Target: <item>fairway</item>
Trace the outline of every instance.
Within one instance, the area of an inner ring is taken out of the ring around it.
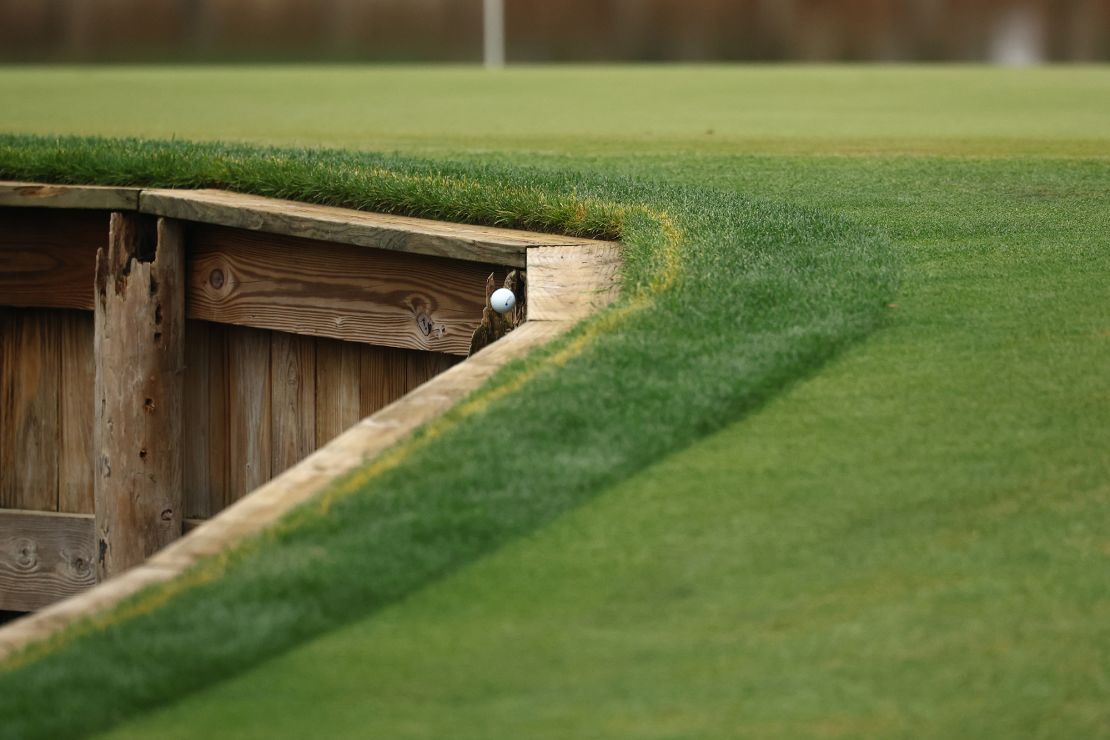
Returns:
[[[926,153],[1006,156],[1019,154],[1106,157],[1109,144],[1110,82],[1104,66],[1010,70],[947,65],[932,67],[781,66],[706,66],[516,67],[491,73],[471,67],[141,67],[0,69],[0,130],[20,133],[95,134],[257,142],[303,146],[330,146],[379,151],[401,150],[434,153],[527,151],[557,154],[640,154],[654,151],[698,153]]]
[[[1110,70],[1104,67],[992,70],[969,68],[571,68],[515,69],[488,75],[472,69],[359,68],[0,70],[0,131],[223,140],[415,153],[472,177],[581,190],[591,197],[641,197],[730,226],[733,242],[691,217],[686,258],[700,280],[734,279],[747,293],[682,286],[702,302],[665,304],[672,323],[632,322],[568,372],[587,373],[684,317],[723,336],[741,324],[752,354],[709,360],[714,333],[688,337],[686,364],[626,367],[622,393],[573,402],[600,415],[626,399],[674,395],[705,414],[659,420],[685,429],[644,458],[614,456],[612,479],[558,509],[539,514],[456,562],[289,643],[278,655],[236,646],[252,631],[279,630],[280,614],[211,638],[210,654],[230,657],[220,679],[188,696],[148,700],[149,712],[127,711],[107,737],[684,738],[723,737],[1110,737],[1110,401],[1105,380],[1110,361]],[[309,572],[291,560],[314,551],[291,538],[290,561],[270,563],[268,577],[293,581]],[[584,387],[552,376],[549,398]],[[423,474],[451,481],[447,462]],[[632,388],[656,370],[658,387]],[[603,457],[609,440],[589,438]],[[435,524],[437,509],[415,510]],[[26,699],[27,714],[48,710]]]

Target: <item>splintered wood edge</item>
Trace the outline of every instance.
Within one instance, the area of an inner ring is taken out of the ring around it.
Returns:
[[[619,292],[620,245],[604,242],[575,243],[559,246],[534,245],[526,251],[529,271],[529,313],[538,312],[509,335],[435,377],[392,404],[367,417],[288,470],[258,488],[133,569],[85,591],[0,628],[0,661],[72,624],[108,610],[150,586],[174,579],[203,559],[229,549],[275,525],[285,514],[321,494],[335,479],[357,469],[412,434],[419,427],[440,416],[479,387],[507,363],[548,342],[570,329],[578,319],[611,303]],[[531,296],[539,295],[538,309]]]

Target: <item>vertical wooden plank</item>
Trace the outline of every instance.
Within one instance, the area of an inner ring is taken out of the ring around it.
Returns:
[[[100,582],[137,564],[182,534],[183,451],[181,422],[183,398],[185,306],[184,301],[184,241],[181,223],[159,218],[155,235],[151,234],[149,218],[129,213],[112,213],[108,251],[98,249],[96,274],[95,337],[95,410],[94,443],[96,462],[94,483],[97,577]]]
[[[228,327],[217,324],[208,324],[208,434],[207,471],[209,498],[207,510],[212,516],[234,500],[230,492],[230,402],[230,393],[228,359]]]
[[[185,518],[205,518],[211,515],[211,497],[209,477],[209,413],[210,409],[209,394],[209,326],[207,322],[188,320],[186,324],[185,349],[184,398],[182,417],[182,430],[184,454],[184,471],[183,475]]]
[[[0,306],[0,508],[8,505],[9,490],[13,490],[14,482],[9,482],[8,478],[14,478],[14,450],[10,448],[12,437],[7,431],[14,423],[11,419],[14,402],[14,357],[13,346],[16,323],[14,309]]]
[[[94,376],[94,329],[93,316],[89,313],[66,310],[59,313],[60,345],[60,378],[58,398],[60,438],[58,469],[59,481],[59,511],[67,513],[92,514],[94,510],[93,476]]]
[[[272,432],[271,475],[275,476],[305,457],[316,448],[315,424],[316,420],[315,398],[316,388],[316,339],[274,331],[271,337],[271,396]]]
[[[4,463],[0,467],[0,508],[56,511],[58,506],[58,452],[60,440],[58,419],[59,357],[59,321],[56,313],[48,310],[14,310],[9,313],[3,336],[3,367],[0,371],[0,400],[5,410],[0,435],[0,457]]]
[[[228,504],[270,479],[271,465],[271,352],[269,331],[239,327],[228,327],[228,367],[229,403],[227,411],[229,422],[229,469]]]
[[[358,345],[334,340],[317,339],[316,384],[316,447],[321,446],[360,420],[360,349]]]
[[[361,345],[360,350],[360,416],[366,417],[386,406],[404,395],[408,386],[408,358],[409,350],[369,345]]]
[[[407,353],[406,393],[418,387],[463,359],[463,358],[441,353],[413,351]]]
[[[0,306],[0,507],[10,506],[9,498],[14,498],[11,492],[17,490],[15,480],[13,437],[8,430],[14,426],[13,414],[14,402],[14,338],[17,325],[15,309]]]

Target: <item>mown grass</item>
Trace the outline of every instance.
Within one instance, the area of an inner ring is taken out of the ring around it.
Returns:
[[[219,578],[205,579],[150,610],[132,605],[91,632],[67,637],[63,649],[45,652],[0,677],[0,710],[9,719],[0,732],[9,737],[57,737],[89,732],[214,682],[310,637],[395,602],[429,582],[552,520],[612,484],[760,404],[876,325],[894,288],[894,263],[883,239],[833,216],[726,194],[601,176],[583,182],[573,173],[478,165],[429,164],[407,159],[325,152],[284,152],[199,144],[0,138],[0,178],[223,187],[346,205],[383,204],[393,211],[618,236],[628,245],[627,303],[598,319],[604,330],[574,353],[556,349],[512,373],[534,373],[519,391],[493,398],[412,451],[400,465],[362,482],[324,511],[303,511],[294,524],[217,566]]]
[[[540,531],[496,551],[399,603],[111,733],[113,738],[188,737],[225,732],[241,738],[300,737],[324,725],[334,736],[426,738],[705,737],[1062,738],[1107,736],[1110,603],[1105,532],[1110,530],[1110,408],[1103,379],[1110,360],[1110,310],[1101,276],[1110,269],[1104,205],[1110,200],[1110,165],[1070,161],[737,157],[698,161],[696,168],[662,157],[604,162],[605,172],[626,169],[806,202],[882,226],[904,261],[903,285],[883,329],[739,421],[613,487]]]
[[[1110,81],[1103,66],[997,69],[960,65],[909,66],[851,65],[668,65],[514,67],[491,74],[472,66],[285,66],[91,67],[0,67],[0,130],[24,133],[91,134],[256,142],[292,146],[333,146],[349,149],[457,154],[462,151],[637,155],[645,153],[908,153],[925,154],[1105,156],[1110,139],[1105,122],[1110,114]]]
[[[600,405],[689,394],[701,414],[721,392],[737,402],[707,413],[706,427],[726,426],[674,455],[652,447],[657,462],[595,494],[571,490],[538,514],[539,501],[517,511],[537,525],[502,541],[491,535],[482,554],[337,630],[117,728],[116,736],[651,737],[1106,737],[1110,650],[1106,531],[1110,528],[1110,406],[1102,379],[1110,362],[1105,275],[1110,267],[1107,69],[1009,70],[848,68],[539,69],[484,76],[476,70],[352,69],[0,70],[0,126],[15,130],[200,137],[449,152],[467,169],[530,180],[516,168],[540,169],[567,186],[635,193],[707,227],[684,231],[697,290],[666,315],[766,351],[759,316],[806,322],[823,309],[776,293],[762,309],[742,300],[726,318],[717,277],[748,271],[756,291],[779,267],[802,292],[820,286],[819,269],[791,275],[804,248],[785,225],[855,222],[880,233],[904,270],[880,330],[815,371],[788,336],[764,358],[802,371],[761,402],[752,385],[768,367],[746,364],[747,347],[715,347],[696,370],[673,357],[656,366],[650,331],[624,336],[650,364],[613,367],[619,391],[569,400],[578,421],[551,450],[561,463],[578,434],[597,457],[635,443],[636,428],[612,440],[586,432]],[[181,638],[233,675],[239,650],[289,632],[285,608],[271,610],[248,588],[251,619],[229,619],[215,641],[201,627]],[[60,705],[45,671],[66,676],[101,657],[81,650],[38,669],[20,712],[82,711],[81,699]],[[147,659],[117,633],[103,649],[128,697],[142,696]],[[298,562],[320,552],[300,546],[269,566],[274,583],[290,568],[289,602],[302,582],[312,598],[312,573]],[[630,288],[650,286],[652,231],[644,225],[643,269],[632,267]],[[351,575],[404,587],[403,573],[373,573],[377,559]],[[620,417],[655,440],[667,419]],[[435,528],[399,522],[430,549]],[[180,689],[210,680],[186,662]],[[146,621],[144,629],[188,628],[191,610],[177,622]],[[230,598],[204,603],[216,613],[243,608]],[[990,159],[901,155],[897,152],[989,155]],[[717,242],[710,224],[727,224],[734,236]],[[806,156],[736,156],[751,151],[810,153]],[[683,339],[692,350],[712,339]],[[494,530],[466,527],[460,537]]]

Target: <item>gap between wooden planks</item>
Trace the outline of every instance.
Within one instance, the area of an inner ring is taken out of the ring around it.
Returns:
[[[502,232],[516,235],[512,247],[523,252],[522,261],[529,274],[529,320],[492,346],[430,380],[401,399],[356,424],[294,467],[268,482],[138,566],[117,577],[0,628],[0,659],[42,640],[73,623],[109,609],[148,586],[173,579],[204,558],[221,552],[275,524],[282,516],[321,493],[335,479],[358,468],[413,433],[417,428],[441,415],[488,380],[501,366],[562,334],[583,317],[614,301],[619,292],[620,247],[614,243],[458,226],[473,233],[473,240],[464,244],[466,250],[492,233],[505,244]],[[179,212],[159,214],[198,221],[205,207],[218,200],[211,223],[260,230],[286,228],[293,235],[325,239],[337,232],[306,234],[304,209],[324,208],[229,194],[167,192],[187,203]],[[80,208],[81,197],[56,186],[0,183],[0,205],[33,205],[51,207]],[[443,232],[457,226],[429,221],[431,236],[395,241],[388,248],[442,256]],[[229,223],[230,202],[249,197],[248,216],[238,223]],[[151,207],[169,211],[166,191],[158,191]],[[393,227],[376,222],[365,229],[397,228],[398,217],[381,217]],[[98,203],[109,196],[97,189],[91,189]],[[281,217],[281,208],[295,208],[294,217]],[[488,261],[488,252],[475,252],[474,261]],[[136,191],[135,200],[142,205],[142,192]],[[127,201],[129,193],[110,196]],[[74,520],[75,532],[82,525]],[[346,211],[361,216],[377,216]]]

